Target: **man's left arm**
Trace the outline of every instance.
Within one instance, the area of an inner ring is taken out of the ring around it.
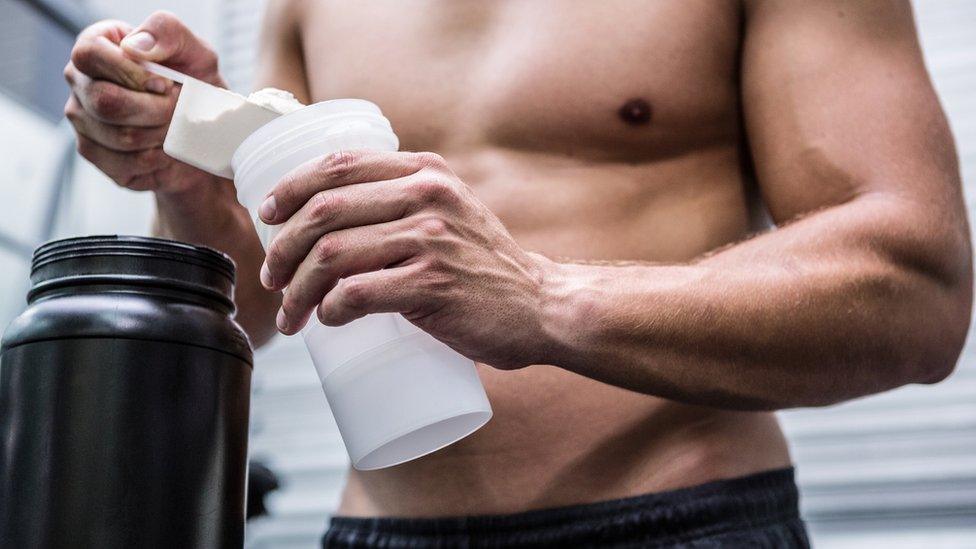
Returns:
[[[566,267],[562,292],[570,344],[568,368],[593,377],[680,400],[733,408],[775,408],[829,404],[911,383],[940,381],[952,371],[967,332],[972,296],[971,252],[955,152],[949,129],[925,70],[908,2],[778,1],[746,3],[741,71],[744,118],[760,191],[778,228],[683,267]]]
[[[745,124],[763,198],[779,228],[684,265],[595,265],[556,263],[520,249],[497,220],[435,154],[346,153],[304,166],[278,184],[264,218],[285,226],[269,250],[265,284],[276,289],[289,283],[278,328],[292,334],[315,307],[326,324],[341,325],[370,312],[397,311],[467,356],[503,368],[548,363],[611,384],[680,401],[736,409],[769,409],[828,404],[914,382],[935,382],[951,372],[967,332],[972,296],[971,252],[955,154],[948,128],[922,62],[909,6],[890,2],[809,2],[796,0],[747,4],[742,64],[742,90]]]

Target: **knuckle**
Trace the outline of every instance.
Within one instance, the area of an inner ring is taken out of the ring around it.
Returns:
[[[73,47],[70,56],[70,61],[77,69],[83,73],[93,65],[96,55],[96,51],[91,40],[83,38],[78,40]],[[66,76],[70,75],[69,67],[65,66],[65,72]]]
[[[331,307],[326,307],[324,300],[319,306],[315,308],[315,316],[319,317],[319,322],[327,326],[331,326],[332,323],[335,322],[335,318],[333,317]]]
[[[291,292],[284,292],[281,307],[285,314],[290,317],[297,317],[300,313],[300,309],[302,308],[302,304],[298,302],[297,298]]]
[[[94,83],[90,89],[89,95],[92,108],[95,114],[102,117],[110,118],[118,116],[121,112],[125,104],[125,100],[120,91],[112,86],[104,85],[101,83]]]
[[[369,285],[355,280],[346,279],[341,282],[342,299],[344,304],[349,308],[358,310],[363,309],[368,306],[371,297]]]
[[[449,185],[441,179],[437,178],[427,178],[418,180],[413,186],[413,191],[417,199],[423,202],[438,202],[446,199],[451,192]]]
[[[278,239],[274,239],[267,248],[266,253],[266,263],[272,274],[277,274],[280,270],[280,268],[285,258],[284,252]]]
[[[344,200],[338,193],[326,191],[322,191],[314,195],[312,199],[311,210],[310,214],[314,219],[327,222],[336,218],[340,210],[344,204]]]
[[[418,164],[423,168],[443,169],[447,166],[446,162],[442,156],[436,153],[430,152],[418,152],[416,156]]]
[[[78,117],[78,111],[77,107],[70,98],[66,102],[63,109],[63,115],[68,119],[74,123]]]
[[[340,244],[338,239],[329,235],[324,235],[315,244],[312,251],[314,261],[321,263],[330,263],[340,252]]]
[[[419,220],[417,228],[426,239],[435,238],[439,238],[447,234],[449,228],[446,220],[438,216],[426,216]]]
[[[350,173],[355,165],[356,158],[354,153],[347,151],[341,151],[326,156],[323,160],[323,172],[326,177],[335,179],[344,177]]]

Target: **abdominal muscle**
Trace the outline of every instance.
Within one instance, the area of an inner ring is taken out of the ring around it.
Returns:
[[[606,500],[683,487],[789,465],[788,449],[773,413],[727,411],[683,404],[613,387],[552,366],[540,365],[504,372],[481,364],[478,368],[494,411],[493,419],[476,433],[431,455],[391,468],[367,472],[351,471],[338,513],[343,515],[424,517],[507,513]],[[554,257],[594,260],[686,261],[706,251],[744,237],[749,226],[734,145],[643,164],[639,162],[610,163],[494,149],[442,151],[451,166],[506,225],[522,247]]]

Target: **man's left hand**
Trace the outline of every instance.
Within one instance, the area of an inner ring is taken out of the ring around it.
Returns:
[[[266,261],[261,272],[262,285],[274,291],[287,287],[276,323],[281,333],[294,334],[305,324],[314,308],[324,325],[341,326],[370,313],[396,312],[467,357],[501,368],[513,369],[540,361],[545,333],[543,318],[543,283],[552,262],[517,245],[500,221],[449,168],[443,158],[433,153],[357,151],[338,153],[310,161],[287,174],[271,192],[258,213],[268,225],[282,224],[279,232],[268,247]]]

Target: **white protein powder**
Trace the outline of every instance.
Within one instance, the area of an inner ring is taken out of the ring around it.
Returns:
[[[164,151],[172,157],[220,177],[233,178],[231,159],[238,146],[252,133],[265,124],[282,115],[299,109],[304,106],[289,92],[273,88],[258,90],[247,97],[194,80],[188,80],[184,85],[164,143]]]
[[[293,94],[287,91],[269,87],[253,92],[247,97],[247,101],[258,105],[281,114],[286,114],[292,112],[301,108],[305,105],[295,98]]]

